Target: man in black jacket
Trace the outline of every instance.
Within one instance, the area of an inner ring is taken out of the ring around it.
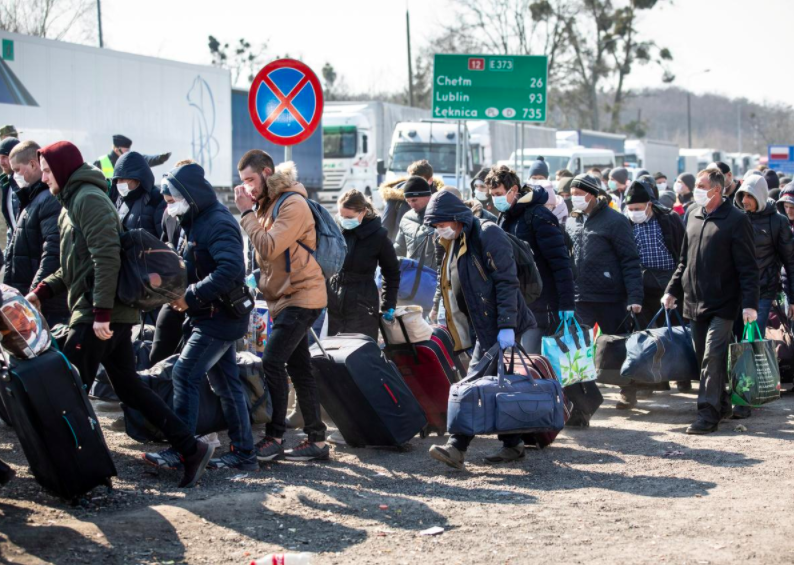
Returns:
[[[16,194],[20,202],[20,211],[15,229],[7,248],[7,260],[3,279],[4,283],[15,288],[25,296],[47,277],[59,269],[60,259],[58,218],[62,207],[56,198],[51,194],[47,185],[41,181],[42,173],[37,154],[41,146],[32,141],[25,141],[15,146],[9,157],[18,188]],[[65,294],[42,301],[42,313],[50,326],[68,321],[69,313]]]
[[[574,211],[566,223],[566,235],[574,263],[574,272],[576,292],[576,313],[589,327],[597,323],[604,334],[622,334],[628,308],[637,313],[642,311],[643,293],[642,276],[639,255],[630,224],[626,217],[611,208],[607,197],[599,195],[599,182],[589,175],[584,174],[576,177],[571,185],[572,203]]]
[[[679,264],[662,300],[666,309],[674,308],[677,299],[684,299],[684,317],[689,319],[695,351],[701,367],[700,386],[698,397],[698,420],[687,428],[688,434],[707,434],[717,430],[720,420],[732,415],[730,394],[728,390],[728,348],[732,337],[734,321],[741,311],[745,323],[756,321],[759,297],[759,272],[755,255],[753,231],[749,218],[734,206],[730,199],[723,199],[724,177],[718,168],[709,168],[698,173],[694,197],[696,204],[690,212]]]
[[[517,174],[505,166],[493,166],[485,181],[496,207],[501,209],[499,224],[503,230],[530,244],[543,285],[541,296],[529,305],[538,325],[536,329],[527,331],[522,338],[522,344],[529,353],[540,353],[542,336],[546,334],[549,326],[553,332],[559,322],[558,313],[562,311],[574,313],[574,286],[569,254],[565,244],[565,238],[555,214],[545,207],[549,197],[548,192],[540,187],[521,187]]]
[[[162,238],[163,230],[163,217],[166,207],[166,203],[161,193],[154,186],[154,175],[144,156],[134,151],[130,151],[122,155],[116,163],[113,175],[112,185],[116,190],[118,197],[115,203],[124,227],[128,230],[139,228],[143,229],[158,238]]]

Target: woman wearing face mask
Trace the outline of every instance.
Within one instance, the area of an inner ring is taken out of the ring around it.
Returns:
[[[154,189],[154,176],[145,158],[137,152],[131,151],[119,157],[114,170],[112,184],[118,196],[115,203],[124,227],[128,230],[139,228],[143,229],[158,238],[162,237],[162,221],[166,206],[165,202],[159,191]]]
[[[638,320],[642,329],[646,328],[658,310],[661,299],[678,263],[685,231],[681,217],[654,201],[650,177],[642,177],[632,183],[625,196],[626,208],[624,213],[631,223],[634,239],[639,253],[643,279],[643,296],[642,309],[638,316]],[[621,389],[621,396],[615,408],[622,409],[630,409],[636,405],[636,387],[626,387]],[[691,384],[687,381],[679,384],[679,389],[686,389]],[[657,328],[665,323],[661,316],[657,321]]]
[[[487,187],[484,181],[490,170],[489,168],[482,168],[472,180],[470,185],[472,193],[472,197],[479,202],[484,210],[498,217],[499,211],[494,207],[493,202]]]
[[[379,217],[375,212],[370,201],[358,190],[352,189],[341,196],[338,201],[338,220],[347,244],[347,255],[341,272],[327,282],[328,298],[329,336],[341,333],[361,333],[377,339],[379,326],[379,312],[385,312],[387,319],[391,317],[396,306],[400,280],[399,264],[395,250]],[[375,280],[375,271],[379,265],[383,282],[383,295],[379,296]]]
[[[684,217],[684,223],[686,226],[688,212],[694,201],[693,196],[693,192],[695,185],[695,178],[693,174],[689,173],[681,173],[674,184],[673,189],[677,198],[677,202],[673,209],[680,215]]]

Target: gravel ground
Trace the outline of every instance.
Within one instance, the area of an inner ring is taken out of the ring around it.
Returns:
[[[606,401],[587,430],[565,430],[551,448],[531,452],[519,463],[495,467],[482,464],[483,455],[499,446],[494,438],[478,439],[469,450],[467,471],[457,472],[429,459],[427,449],[442,438],[412,441],[410,451],[335,449],[331,463],[275,463],[249,475],[226,470],[208,473],[196,490],[178,491],[176,473],[151,474],[140,460],[140,453],[160,446],[142,445],[109,428],[114,414],[100,415],[119,473],[112,492],[97,488],[84,506],[72,507],[42,492],[29,473],[12,430],[0,426],[0,456],[17,470],[18,478],[0,491],[0,564],[170,564],[248,564],[253,557],[272,552],[305,551],[316,553],[313,564],[390,563],[603,563],[794,563],[794,476],[794,393],[756,412],[750,420],[725,422],[718,433],[701,437],[683,434],[695,411],[695,394],[657,393],[629,413],[615,411],[616,389],[605,387]],[[436,537],[420,534],[430,527],[444,528]]]

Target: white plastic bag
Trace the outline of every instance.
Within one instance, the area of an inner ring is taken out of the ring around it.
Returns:
[[[433,331],[432,327],[423,317],[423,310],[421,306],[402,306],[397,308],[394,313],[394,321],[390,322],[384,319],[383,322],[383,330],[385,334],[385,341],[390,345],[396,345],[408,343],[417,343],[429,340],[432,336]],[[401,321],[406,330],[404,331],[399,322]]]

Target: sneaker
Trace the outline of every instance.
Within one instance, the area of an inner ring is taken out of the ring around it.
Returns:
[[[505,463],[521,459],[525,457],[525,445],[522,443],[517,446],[513,447],[504,446],[496,452],[491,455],[485,457],[485,461],[492,464],[501,463]]]
[[[619,410],[627,410],[633,408],[637,406],[637,389],[632,389],[625,388],[620,391],[619,399],[616,404],[615,408]]]
[[[221,443],[218,437],[218,433],[213,432],[209,434],[195,438],[199,441],[202,441],[207,444],[212,446],[217,449],[217,448],[221,447]]]
[[[271,437],[266,437],[255,444],[256,457],[258,461],[268,462],[284,458],[284,446]]]
[[[183,463],[181,455],[172,447],[166,449],[158,452],[149,453],[145,453],[143,457],[146,463],[159,468],[171,470],[176,470],[183,467]]]
[[[704,435],[712,433],[718,431],[718,423],[712,424],[700,419],[691,425],[686,429],[686,433],[692,435]]]
[[[456,469],[460,470],[464,469],[465,465],[464,459],[466,454],[449,443],[443,446],[435,445],[430,448],[429,453],[431,457]]]
[[[178,486],[180,488],[193,488],[206,470],[206,468],[214,453],[215,448],[201,441],[197,441],[197,451],[191,456],[184,458],[184,475]]]
[[[333,432],[328,436],[327,441],[330,443],[335,445],[346,446],[347,444],[344,438],[338,430]]]
[[[734,406],[732,412],[732,419],[738,420],[741,419],[746,419],[750,417],[752,412],[751,408],[747,406]]]
[[[285,458],[289,461],[299,461],[304,462],[318,460],[328,460],[330,457],[330,449],[328,445],[326,445],[321,448],[315,443],[305,440],[296,447],[285,452]]]
[[[211,469],[235,469],[245,471],[255,471],[259,469],[256,452],[252,450],[251,452],[236,451],[232,445],[230,450],[219,457],[211,459],[206,466]]]

